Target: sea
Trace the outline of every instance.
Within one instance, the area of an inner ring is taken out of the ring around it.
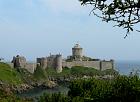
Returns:
[[[136,74],[134,73],[140,74],[140,61],[115,61],[115,69],[122,75],[129,75],[131,73]]]

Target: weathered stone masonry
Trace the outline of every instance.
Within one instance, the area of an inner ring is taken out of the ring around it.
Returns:
[[[40,67],[44,69],[49,68],[47,67],[54,68],[58,73],[62,72],[62,68],[66,67],[70,68],[74,66],[82,66],[87,67],[94,68],[98,70],[114,69],[114,60],[109,60],[109,61],[97,59],[93,59],[89,57],[85,56],[83,56],[83,48],[81,48],[79,44],[75,44],[75,45],[72,49],[72,55],[70,56],[68,56],[68,58],[64,60],[63,58],[62,60],[62,56],[61,54],[53,55],[50,54],[50,56],[46,57],[37,58],[36,61],[36,63],[27,63],[26,58],[22,56],[17,55],[16,57],[13,57],[12,64],[13,62],[13,67],[16,68],[24,68],[28,70],[29,72],[33,73],[36,68],[36,67]],[[10,65],[12,65],[11,63]]]
[[[10,64],[10,66],[13,65],[14,68],[24,68],[28,70],[29,72],[34,73],[34,71],[36,68],[36,64],[34,63],[29,63],[27,62],[25,57],[17,55],[16,58],[14,55],[12,62],[13,64]]]
[[[114,61],[113,60],[109,61],[77,61],[67,62],[63,62],[63,65],[62,63],[63,67],[67,67],[70,68],[74,66],[82,66],[87,67],[94,68],[98,70],[103,70],[110,69],[114,69]]]

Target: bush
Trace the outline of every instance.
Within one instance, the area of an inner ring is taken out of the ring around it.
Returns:
[[[94,79],[82,80],[78,80],[74,81],[70,84],[70,92],[69,90],[68,95],[72,97],[76,97],[78,96],[84,98],[88,102],[92,101],[95,102],[140,102],[140,78],[137,76],[128,77],[126,76],[119,76],[114,79],[110,80]]]
[[[44,93],[44,95],[40,97],[39,102],[69,102],[69,97],[65,95],[60,93],[48,94]]]

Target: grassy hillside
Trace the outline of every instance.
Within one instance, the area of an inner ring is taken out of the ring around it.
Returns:
[[[0,80],[1,80],[8,83],[15,84],[19,84],[24,82],[29,83],[32,81],[36,80],[34,79],[41,80],[47,80],[47,76],[58,77],[67,77],[72,76],[81,77],[85,75],[91,76],[98,75],[102,75],[111,74],[111,75],[115,73],[118,73],[114,70],[110,69],[111,70],[100,71],[93,68],[83,67],[79,66],[75,67],[70,68],[72,69],[66,68],[65,67],[61,73],[56,73],[56,71],[52,68],[47,68],[46,71],[41,68],[37,68],[34,74],[29,73],[29,72],[24,69],[19,69],[21,70],[17,71],[9,66],[10,65],[0,62]]]
[[[23,83],[28,81],[32,82],[29,80],[31,80],[29,76],[31,75],[30,73],[23,69],[18,70],[18,71],[15,69],[10,67],[8,64],[0,62],[0,83],[2,80],[3,84],[0,84],[0,102],[33,102],[33,100],[31,99],[19,97],[16,96],[13,91],[12,88],[13,85],[19,86]]]
[[[76,67],[68,68],[63,68],[63,71],[60,73],[56,73],[56,71],[52,68],[50,68],[46,69],[47,74],[48,76],[57,77],[67,77],[72,76],[81,77],[85,75],[89,76],[100,75],[98,76],[107,75],[114,75],[118,74],[118,72],[112,69],[109,69],[102,71],[92,68],[79,66],[74,66]]]
[[[21,75],[14,69],[11,68],[8,64],[0,62],[0,80],[8,83],[14,84],[18,84],[22,83]]]
[[[45,70],[39,67],[37,67],[33,75],[35,79],[40,80],[47,80],[47,75]]]

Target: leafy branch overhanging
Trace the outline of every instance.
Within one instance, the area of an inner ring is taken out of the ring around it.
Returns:
[[[102,21],[108,22],[113,21],[117,23],[118,24],[113,26],[116,26],[121,27],[127,30],[126,34],[124,38],[126,38],[131,31],[134,31],[134,29],[139,32],[140,32],[140,30],[135,29],[134,26],[140,22],[140,0],[79,0],[81,3],[81,5],[92,5],[93,7],[93,8],[90,13],[90,14],[92,13],[96,16],[102,19]]]

